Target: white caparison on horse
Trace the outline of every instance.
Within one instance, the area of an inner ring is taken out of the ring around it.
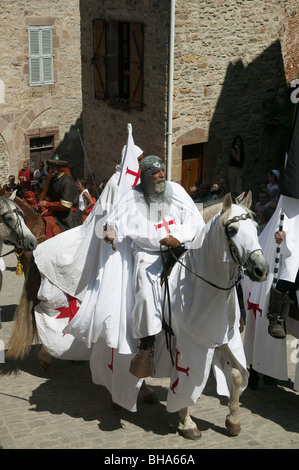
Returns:
[[[233,436],[240,432],[239,405],[239,395],[247,386],[248,374],[239,327],[240,313],[236,289],[244,274],[256,282],[264,281],[268,273],[268,264],[264,258],[258,241],[256,225],[250,210],[251,194],[239,204],[233,203],[231,195],[227,195],[223,203],[223,208],[206,224],[203,234],[195,240],[192,248],[184,253],[174,266],[168,280],[164,285],[165,292],[164,321],[170,331],[167,342],[163,331],[156,337],[154,362],[155,366],[154,378],[170,376],[170,384],[167,399],[167,411],[172,412],[179,412],[183,425],[182,432],[185,438],[198,439],[201,434],[190,416],[188,407],[195,404],[205,387],[212,367],[217,381],[217,393],[229,397],[229,413],[226,419],[226,427]],[[129,373],[130,357],[109,348],[103,339],[94,345],[90,359],[93,381],[106,386],[111,393],[113,402],[133,411],[137,409],[136,404],[139,388],[143,382]],[[172,354],[164,348],[167,343]]]

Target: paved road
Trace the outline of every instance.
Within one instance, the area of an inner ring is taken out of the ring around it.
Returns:
[[[299,394],[292,390],[294,365],[290,363],[290,378],[288,382],[277,385],[265,385],[261,377],[258,391],[246,389],[240,399],[241,433],[236,437],[229,437],[224,425],[227,408],[227,398],[217,396],[213,376],[209,381],[203,395],[190,412],[202,432],[202,438],[196,442],[183,439],[178,430],[179,423],[177,414],[168,414],[165,410],[168,380],[148,380],[160,401],[154,405],[145,404],[140,397],[137,413],[133,413],[123,410],[114,410],[111,406],[110,397],[106,389],[92,384],[88,362],[76,366],[68,361],[54,360],[49,371],[45,373],[40,367],[36,355],[38,346],[33,344],[29,357],[22,363],[6,362],[0,366],[0,442],[4,449],[104,449],[102,453],[105,464],[118,455],[115,449],[129,449],[128,456],[133,455],[137,448],[153,454],[154,449],[167,456],[168,450],[185,453],[194,459],[199,449],[299,449]],[[4,273],[3,289],[0,295],[0,307],[2,307],[2,328],[0,332],[0,339],[6,344],[12,330],[13,314],[18,302],[24,279],[15,274],[16,259],[14,254],[5,257],[7,269]]]

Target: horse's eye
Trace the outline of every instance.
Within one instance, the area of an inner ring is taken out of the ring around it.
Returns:
[[[228,227],[227,228],[227,232],[229,237],[231,238],[236,235],[238,231],[238,227],[233,225],[232,225]]]

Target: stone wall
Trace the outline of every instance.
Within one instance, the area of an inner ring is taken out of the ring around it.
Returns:
[[[205,160],[203,177],[211,180],[226,175],[230,145],[234,136],[239,133],[243,136],[246,148],[246,171],[244,179],[244,189],[257,189],[272,166],[282,169],[292,110],[289,95],[289,82],[298,72],[298,57],[296,39],[298,35],[298,2],[294,0],[207,0],[195,1],[176,0],[175,23],[174,86],[172,145],[172,180],[181,181],[182,147],[208,141],[208,150]],[[87,0],[81,3],[83,76],[84,135],[87,153],[98,180],[109,177],[120,160],[121,150],[126,140],[126,123],[132,122],[134,142],[144,149],[145,154],[155,153],[165,157],[167,136],[168,50],[170,19],[170,0],[135,0],[131,2],[120,0]],[[121,21],[135,21],[144,23],[144,110],[127,112],[109,107],[107,103],[94,99],[94,90],[92,56],[92,22],[93,18],[113,19]]]
[[[155,154],[165,157],[166,127],[165,112],[167,85],[168,42],[169,26],[169,0],[136,0],[132,1],[116,0],[86,0],[81,2],[81,19],[83,92],[84,140],[86,151],[91,167],[95,173],[97,181],[108,178],[114,173],[115,167],[121,161],[121,151],[127,140],[127,123],[132,123],[134,143],[142,148],[145,154]],[[94,67],[92,63],[93,51],[93,36],[92,23],[95,18],[108,20],[139,22],[144,24],[144,107],[143,111],[132,110],[128,112],[108,105],[105,101],[95,99],[94,82]]]
[[[209,149],[205,166],[209,169],[205,176],[211,180],[226,175],[230,147],[233,137],[239,133],[244,137],[246,152],[246,171],[244,179],[244,189],[256,189],[265,179],[268,170],[274,166],[282,170],[292,111],[290,103],[288,84],[294,75],[298,74],[298,48],[296,42],[299,33],[298,24],[298,1],[265,0],[249,1],[217,1],[207,0],[199,2],[176,1],[175,68],[175,90],[173,123],[174,153],[173,164],[177,170],[173,176],[177,181],[180,177],[181,148],[176,148],[176,141],[193,129],[202,129],[206,131]]]
[[[64,144],[64,157],[75,163],[83,172],[83,152],[80,146],[77,133],[72,133],[72,127],[78,124],[81,128],[82,110],[80,24],[79,0],[61,1],[55,0],[48,2],[33,0],[29,2],[12,2],[8,0],[2,0],[0,11],[0,38],[1,58],[0,79],[3,86],[0,102],[0,142],[3,142],[0,149],[0,184],[6,183],[9,174],[16,175],[24,160],[29,158],[29,147],[26,143],[26,134],[34,129],[40,129],[41,136],[44,130],[54,127],[60,129],[55,145]],[[30,87],[29,85],[28,40],[28,25],[53,25],[53,44],[55,85]]]

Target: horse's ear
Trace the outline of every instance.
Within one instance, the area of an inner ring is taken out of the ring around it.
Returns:
[[[16,196],[17,190],[13,191],[13,192],[9,198],[9,199],[14,200]]]
[[[225,211],[229,209],[230,209],[231,206],[233,202],[232,199],[231,193],[228,193],[225,197],[223,203],[223,211]]]
[[[241,204],[249,209],[251,208],[252,202],[252,192],[253,191],[249,190],[245,199],[242,200]]]
[[[245,192],[243,192],[238,196],[237,195],[236,200],[237,204],[241,204],[241,203],[243,200],[245,196]]]

